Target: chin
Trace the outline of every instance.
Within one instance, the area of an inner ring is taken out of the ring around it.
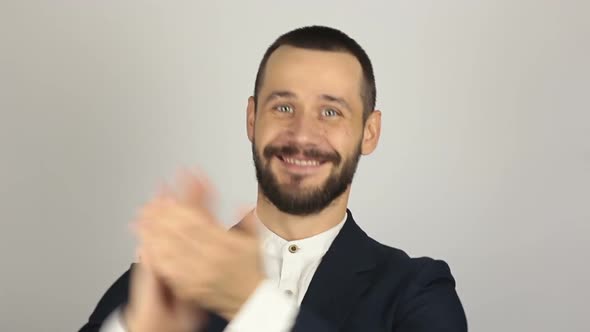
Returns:
[[[318,174],[310,175],[282,174],[275,174],[275,178],[278,179],[279,185],[283,186],[287,188],[297,188],[302,191],[307,191],[321,189],[325,182],[327,181],[328,175],[324,175],[322,176]]]

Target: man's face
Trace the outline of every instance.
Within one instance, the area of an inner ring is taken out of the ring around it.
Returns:
[[[267,63],[257,102],[250,101],[249,114],[253,123],[249,131],[258,181],[263,194],[281,211],[296,215],[306,215],[318,213],[347,190],[352,180],[360,157],[363,132],[363,104],[361,96],[362,78],[361,66],[354,56],[347,53],[310,50],[286,46],[281,46],[272,54]]]

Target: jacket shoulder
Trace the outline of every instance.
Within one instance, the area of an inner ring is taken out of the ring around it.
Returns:
[[[412,258],[402,250],[387,246],[371,239],[373,247],[379,258],[378,268],[381,272],[378,278],[386,293],[393,299],[389,317],[396,317],[389,322],[390,326],[396,327],[395,331],[467,331],[467,323],[463,307],[456,291],[456,283],[448,264],[442,260],[429,257],[420,257]]]
[[[368,237],[370,244],[373,248],[379,265],[386,271],[393,270],[397,273],[401,273],[407,275],[409,279],[414,280],[418,277],[448,277],[452,279],[455,284],[448,264],[443,260],[430,257],[411,257],[403,250],[383,244],[372,238]]]

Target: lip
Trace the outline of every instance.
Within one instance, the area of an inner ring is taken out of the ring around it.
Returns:
[[[327,162],[322,162],[318,165],[298,165],[286,162],[280,157],[276,155],[272,157],[277,160],[280,164],[282,168],[286,169],[289,173],[304,174],[313,174],[318,172],[324,167]]]

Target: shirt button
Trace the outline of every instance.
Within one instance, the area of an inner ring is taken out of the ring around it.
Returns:
[[[293,295],[293,291],[289,290],[285,290],[285,294],[289,296],[292,296]]]
[[[290,245],[288,248],[289,252],[294,253],[298,251],[298,249],[299,249],[297,245],[293,244],[294,245]]]

